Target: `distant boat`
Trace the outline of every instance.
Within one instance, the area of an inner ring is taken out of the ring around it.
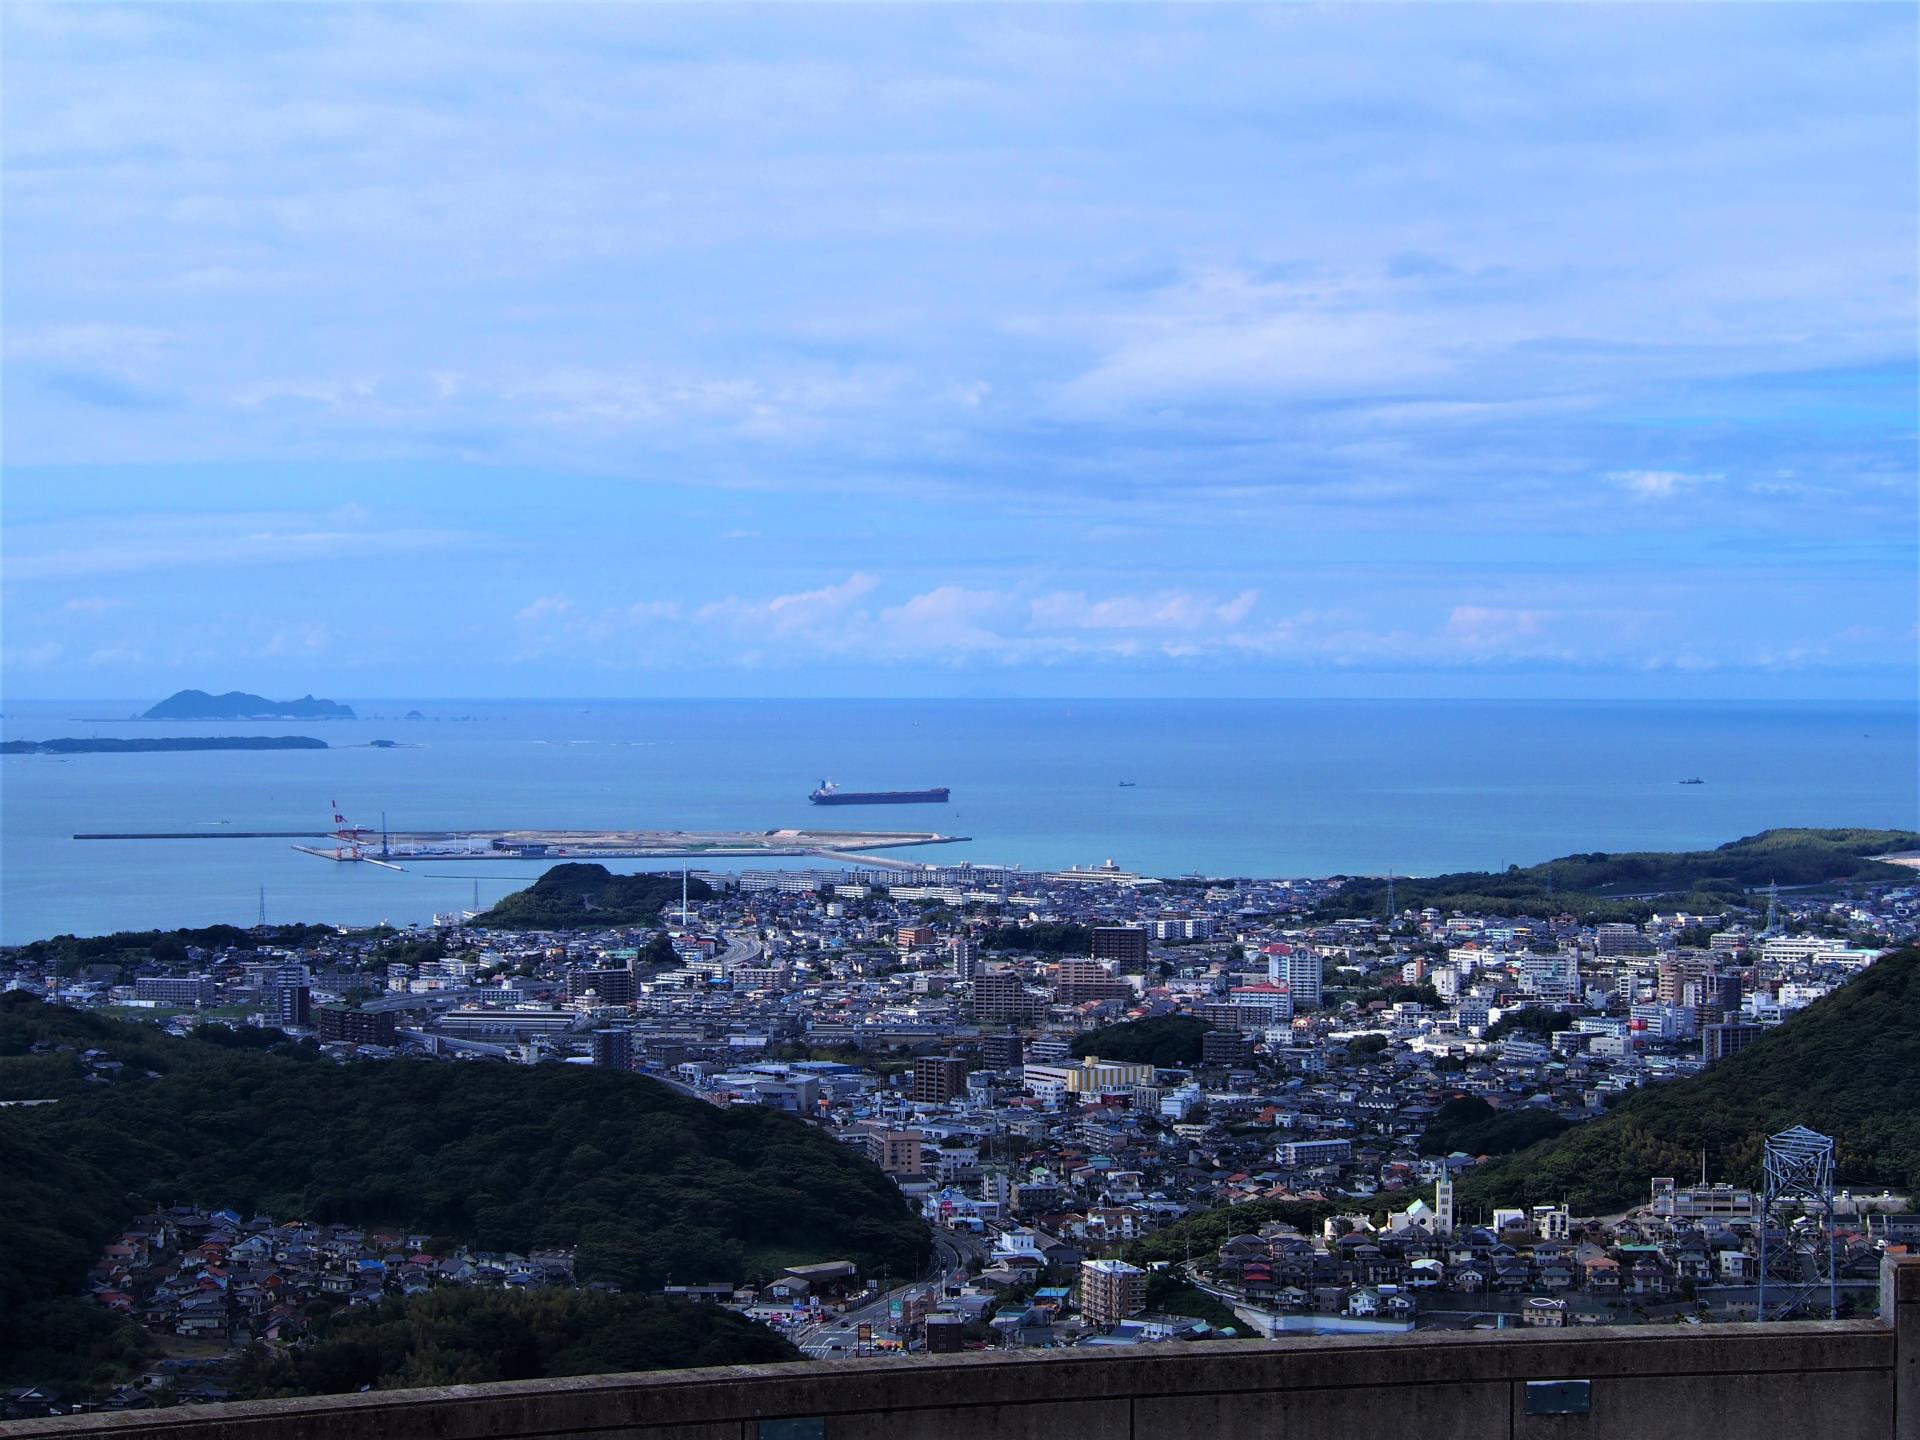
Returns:
[[[1120,788],[1135,788],[1136,782],[1128,781],[1123,780],[1123,781],[1118,782]]]
[[[1704,785],[1704,780],[1698,777],[1693,777],[1676,782],[1682,785]]]

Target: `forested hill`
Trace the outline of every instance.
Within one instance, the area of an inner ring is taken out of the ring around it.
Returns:
[[[567,929],[655,923],[667,903],[678,901],[682,884],[680,875],[643,873],[617,876],[596,863],[568,863],[551,867],[528,888],[509,894],[474,920],[475,925],[517,929]],[[712,893],[705,881],[687,881],[689,900],[707,899]]]
[[[1590,853],[1573,855],[1501,872],[1466,872],[1428,877],[1397,877],[1393,882],[1396,909],[1425,907],[1502,915],[1570,913],[1599,919],[1642,920],[1656,908],[1651,897],[1660,897],[1664,908],[1713,913],[1744,900],[1747,892],[1776,882],[1782,886],[1910,882],[1912,871],[1874,860],[1875,855],[1920,849],[1920,832],[1850,829],[1773,829],[1705,851]],[[1322,918],[1384,916],[1388,881],[1383,877],[1355,877],[1321,906]]]
[[[1920,948],[1884,956],[1861,976],[1770,1032],[1747,1050],[1690,1079],[1638,1089],[1603,1117],[1472,1171],[1458,1187],[1464,1215],[1480,1214],[1492,1206],[1569,1199],[1576,1213],[1606,1213],[1646,1199],[1650,1176],[1697,1174],[1704,1146],[1714,1178],[1758,1184],[1763,1141],[1769,1135],[1801,1123],[1837,1139],[1837,1177],[1844,1183],[1920,1187]]]
[[[888,1179],[862,1155],[797,1119],[756,1107],[717,1108],[635,1075],[572,1065],[515,1066],[399,1060],[338,1066],[308,1046],[269,1045],[278,1032],[202,1030],[214,1038],[173,1039],[152,1028],[82,1015],[14,993],[0,997],[0,1098],[56,1097],[55,1105],[0,1109],[0,1316],[21,1316],[29,1299],[76,1293],[101,1242],[144,1206],[199,1202],[285,1218],[395,1225],[505,1250],[577,1244],[577,1274],[647,1289],[675,1279],[733,1280],[770,1276],[789,1263],[839,1259],[915,1274],[925,1259],[927,1231]],[[79,1051],[99,1048],[125,1067],[111,1083],[89,1083]],[[36,1039],[70,1047],[64,1054],[28,1054]]]

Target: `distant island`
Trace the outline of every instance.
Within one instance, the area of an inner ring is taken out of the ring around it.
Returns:
[[[245,692],[234,691],[216,696],[200,690],[189,689],[180,691],[155,705],[138,718],[150,720],[255,719],[355,719],[355,714],[350,706],[308,695],[296,700],[276,701]]]
[[[64,737],[41,741],[11,740],[0,743],[0,754],[44,754],[53,755],[236,750],[322,750],[330,748],[326,742],[315,737],[297,736],[262,737],[254,736],[202,736],[197,737],[107,738]]]

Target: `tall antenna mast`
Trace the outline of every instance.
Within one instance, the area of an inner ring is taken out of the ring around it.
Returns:
[[[1777,921],[1777,910],[1778,888],[1777,879],[1770,882],[1768,889],[1768,906],[1766,924],[1764,933],[1770,935],[1775,932]]]
[[[266,917],[264,895],[264,883],[260,883],[259,889],[257,919],[257,926],[264,929],[266,924]]]

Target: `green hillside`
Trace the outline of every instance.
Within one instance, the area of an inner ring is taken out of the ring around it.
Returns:
[[[474,920],[475,925],[513,929],[569,929],[657,923],[664,906],[679,899],[681,884],[680,876],[648,873],[618,876],[594,863],[569,863],[551,867],[528,888],[511,893]],[[704,881],[688,880],[689,899],[706,899],[713,893]]]
[[[579,1277],[650,1289],[666,1281],[767,1277],[788,1263],[840,1258],[914,1274],[925,1260],[927,1232],[888,1179],[861,1155],[794,1118],[756,1107],[715,1108],[635,1075],[567,1064],[525,1067],[402,1060],[339,1066],[307,1046],[243,1049],[273,1032],[228,1032],[223,1044],[70,1012],[18,994],[0,997],[0,1098],[55,1097],[56,1105],[0,1110],[0,1355],[10,1349],[6,1326],[36,1299],[75,1293],[101,1242],[143,1206],[196,1202],[323,1222],[386,1224],[459,1238],[493,1250],[577,1244]],[[127,1067],[111,1084],[87,1081],[78,1050],[100,1048]],[[27,1054],[35,1039],[72,1046],[68,1054]]]
[[[1744,903],[1747,892],[1776,882],[1782,886],[1909,882],[1913,872],[1868,858],[1877,854],[1920,848],[1920,832],[1850,829],[1777,829],[1736,840],[1709,851],[1575,854],[1502,872],[1465,872],[1429,877],[1398,877],[1393,881],[1395,906],[1513,915],[1567,912],[1609,920],[1642,920],[1656,908],[1681,908],[1708,913]],[[1322,918],[1385,916],[1387,879],[1379,877],[1354,877],[1321,906]]]
[[[1150,1063],[1161,1069],[1197,1065],[1202,1059],[1203,1037],[1214,1028],[1210,1023],[1190,1016],[1165,1016],[1104,1027],[1077,1037],[1072,1046],[1073,1056],[1084,1058],[1091,1055],[1106,1060],[1134,1063]]]
[[[244,1356],[233,1386],[246,1399],[628,1372],[649,1369],[768,1363],[801,1358],[794,1346],[770,1330],[724,1308],[650,1296],[545,1290],[531,1292],[442,1289],[402,1300],[393,1298],[373,1307],[335,1313],[321,1322],[315,1342],[285,1355],[258,1348]]]
[[[1464,1177],[1457,1192],[1465,1214],[1481,1213],[1491,1206],[1568,1199],[1577,1213],[1606,1213],[1645,1200],[1650,1176],[1697,1174],[1704,1146],[1714,1177],[1757,1184],[1764,1138],[1799,1123],[1836,1137],[1838,1178],[1844,1183],[1920,1187],[1920,949],[1907,949],[1879,960],[1861,976],[1761,1038],[1754,1046],[1693,1078],[1637,1090],[1603,1117],[1479,1168]]]

